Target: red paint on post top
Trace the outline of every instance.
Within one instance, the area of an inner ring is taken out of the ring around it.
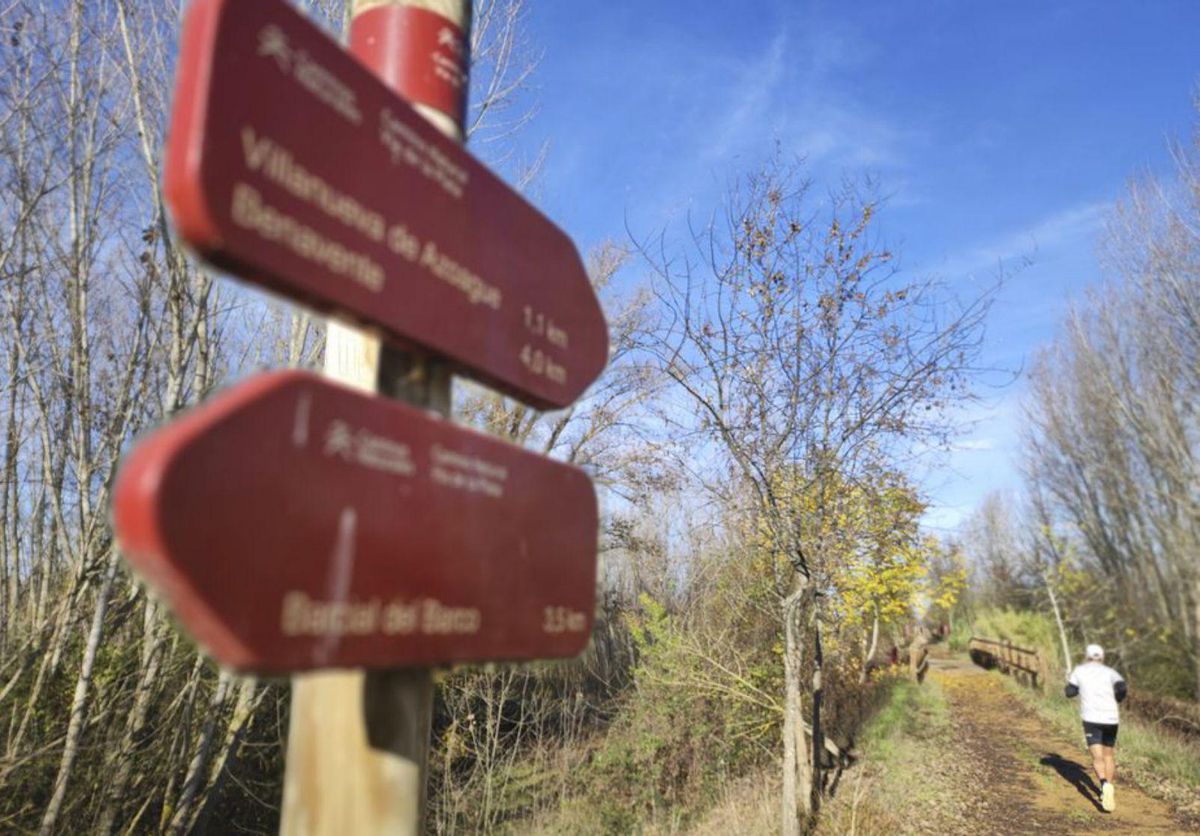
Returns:
[[[194,0],[185,23],[164,179],[165,195],[180,236],[215,266],[300,302],[374,326],[395,343],[446,357],[456,369],[537,407],[565,407],[577,399],[602,371],[608,356],[607,325],[579,255],[568,236],[450,138],[445,137],[372,72],[282,0]]]
[[[443,16],[424,8],[393,3],[370,8],[356,15],[351,22],[349,44],[351,52],[373,70],[390,87],[412,102],[427,105],[447,115],[461,128],[464,124],[468,90],[468,46],[464,30]]]
[[[121,551],[166,601],[188,632],[220,663],[234,669],[274,675],[334,666],[380,668],[574,656],[584,648],[592,629],[598,524],[595,495],[588,477],[579,470],[452,424],[413,407],[359,393],[306,373],[282,372],[262,375],[225,392],[147,438],[126,458],[115,487],[114,516]]]

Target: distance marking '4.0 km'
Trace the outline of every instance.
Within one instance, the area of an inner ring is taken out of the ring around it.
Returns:
[[[594,489],[583,471],[455,425],[419,409],[366,395],[300,371],[264,374],[223,393],[147,438],[126,458],[115,489],[114,514],[120,546],[128,559],[166,599],[182,623],[218,662],[234,669],[273,674],[331,667],[393,667],[576,656],[586,646],[593,622],[598,522]]]
[[[538,407],[565,407],[577,399],[607,363],[608,335],[604,318],[575,246],[561,230],[452,140],[445,137],[352,56],[282,0],[194,0],[185,23],[163,186],[179,234],[211,262],[238,276],[325,311],[338,312],[383,330],[392,340],[448,357],[458,370]]]

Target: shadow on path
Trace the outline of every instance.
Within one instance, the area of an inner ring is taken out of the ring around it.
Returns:
[[[1078,792],[1082,795],[1098,810],[1103,811],[1102,805],[1099,800],[1099,791],[1087,769],[1076,761],[1064,758],[1057,753],[1048,753],[1039,761],[1042,765],[1052,767],[1062,778],[1075,787]]]

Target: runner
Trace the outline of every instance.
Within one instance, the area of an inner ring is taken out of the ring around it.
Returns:
[[[1090,643],[1085,650],[1086,661],[1071,672],[1065,690],[1067,698],[1080,697],[1080,709],[1085,737],[1100,784],[1101,806],[1108,813],[1115,809],[1114,787],[1115,767],[1114,749],[1117,737],[1119,719],[1118,704],[1125,699],[1127,692],[1126,682],[1120,674],[1103,663],[1104,653],[1102,646]]]

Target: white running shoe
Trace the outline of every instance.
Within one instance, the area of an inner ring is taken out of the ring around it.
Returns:
[[[1112,813],[1115,809],[1115,794],[1112,782],[1104,782],[1101,793],[1101,802],[1103,810]]]

